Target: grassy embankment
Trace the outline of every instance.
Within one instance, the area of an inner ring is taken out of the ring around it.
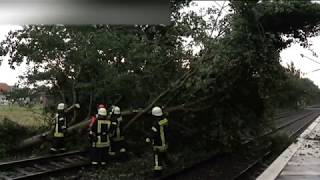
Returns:
[[[44,117],[42,114],[42,106],[40,105],[36,105],[30,108],[25,107],[21,107],[17,105],[8,106],[0,105],[0,121],[3,121],[4,117],[12,121],[17,123],[22,126],[27,128],[32,127],[40,127],[45,125]]]
[[[0,158],[21,158],[17,156],[26,156],[21,153],[12,153],[10,149],[14,148],[14,146],[22,140],[29,137],[44,131],[46,128],[46,124],[45,117],[42,113],[42,108],[40,105],[36,105],[30,108],[25,107],[21,107],[17,105],[10,106],[0,105],[0,140],[1,138],[0,147]]]

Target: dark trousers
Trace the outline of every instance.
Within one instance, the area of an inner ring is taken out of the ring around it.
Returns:
[[[124,148],[125,144],[124,140],[120,140],[122,141],[111,141],[111,151],[116,153],[119,154],[117,153],[121,153],[126,149]]]
[[[172,163],[169,158],[168,155],[169,154],[165,151],[166,152],[154,151],[154,166],[153,170],[157,172],[161,172],[163,170],[163,166],[164,164],[169,165],[173,164]]]
[[[90,156],[92,164],[97,165],[95,164],[100,164],[104,165],[107,161],[108,159],[108,155],[109,147],[91,147],[90,154]]]
[[[111,151],[109,155],[111,155],[117,157],[117,159],[121,161],[125,161],[128,160],[128,154],[126,153],[127,151],[128,150],[124,147],[126,147],[125,140],[122,140],[118,141],[111,141],[111,146],[110,151]]]
[[[53,151],[58,151],[65,150],[65,144],[64,137],[54,137],[53,141],[53,145],[51,149]]]

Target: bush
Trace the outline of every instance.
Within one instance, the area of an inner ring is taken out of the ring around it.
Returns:
[[[276,154],[281,152],[291,144],[292,142],[288,136],[289,135],[283,134],[279,134],[277,135],[272,137],[271,141],[272,143],[272,151],[276,153]]]
[[[35,130],[29,129],[26,128],[11,120],[6,117],[0,122],[0,140],[1,138],[0,145],[0,157],[4,157],[7,156],[10,151],[9,150],[13,148],[20,140],[29,136],[35,133]]]

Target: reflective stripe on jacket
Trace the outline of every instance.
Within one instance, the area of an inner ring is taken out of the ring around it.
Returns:
[[[124,136],[122,134],[122,126],[121,122],[122,120],[122,116],[119,116],[116,120],[115,124],[116,123],[115,137],[112,138],[114,142],[115,141],[120,141],[124,140]]]
[[[106,147],[110,146],[110,135],[111,137],[114,130],[115,124],[113,124],[110,120],[102,119],[96,119],[96,121],[92,124],[91,128],[91,132],[95,134],[96,136],[96,140],[97,141],[93,142],[93,147],[97,147],[99,148]]]
[[[166,151],[168,149],[168,145],[166,139],[166,131],[168,124],[168,120],[165,118],[159,121],[153,126],[152,125],[153,137],[153,150],[156,150],[162,152]]]
[[[66,118],[61,114],[56,114],[55,122],[54,137],[64,137],[64,133],[63,130],[66,129]]]

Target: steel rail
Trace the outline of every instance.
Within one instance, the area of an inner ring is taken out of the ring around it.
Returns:
[[[275,120],[284,118],[288,117],[293,116],[299,113],[307,111],[305,109],[301,110],[302,109],[294,111],[289,111],[275,114],[274,117]]]
[[[0,179],[10,180],[17,179],[29,179],[54,173],[63,171],[74,168],[82,167],[90,164],[88,160],[84,155],[86,154],[87,150],[82,150],[78,151],[73,151],[57,154],[38,157],[25,159],[6,162],[0,162]]]
[[[272,151],[268,150],[259,158],[250,164],[249,164],[247,168],[242,171],[237,175],[233,178],[231,179],[235,180],[243,178],[246,174],[246,173],[255,167],[264,159],[269,155],[272,153],[270,152]],[[311,116],[310,120],[307,120],[307,122],[305,122],[303,126],[300,127],[288,136],[290,138],[297,137],[300,133],[301,131],[305,129],[312,123],[315,118],[319,116],[319,113],[314,113],[312,114],[316,116]]]
[[[279,126],[275,129],[260,136],[249,140],[242,143],[242,145],[245,145],[255,141],[255,140],[268,136],[278,133],[279,131],[289,127],[290,126],[308,118],[309,120],[300,127],[295,132],[290,134],[290,138],[294,136],[295,135],[299,134],[299,132],[305,128],[318,116],[319,116],[319,112],[317,112],[311,111],[299,117],[294,119],[294,120],[287,123],[285,123]],[[209,158],[200,160],[195,163],[192,164],[179,170],[162,176],[158,178],[156,178],[157,180],[174,179],[183,174],[186,172],[192,171],[194,167],[197,167],[202,164],[212,161],[214,161],[219,155],[215,154],[210,157]],[[249,165],[236,175],[234,176],[233,180],[239,179],[240,178],[250,170],[253,168],[266,157],[271,154],[271,150],[268,150],[260,157],[252,163],[249,164]]]
[[[302,115],[304,116],[301,116],[293,120],[278,126],[278,127],[273,130],[271,130],[257,137],[250,139],[247,140],[241,143],[244,145],[246,144],[254,141],[268,136],[274,134],[279,131],[291,125],[297,123],[295,122],[299,122],[299,121],[304,119],[309,116],[310,116],[315,113],[314,112],[311,112],[307,113]]]
[[[21,160],[17,160],[8,162],[0,162],[0,179],[29,179],[42,176],[49,175],[53,173],[62,172],[70,169],[82,167],[90,165],[89,161],[85,158],[81,158],[87,151],[84,150],[80,151],[72,151],[64,153],[57,154],[25,159]],[[309,124],[314,118],[312,115],[317,115],[319,114],[311,111],[311,112],[304,113],[304,110],[300,112],[296,112],[290,115],[286,113],[286,117],[290,117],[298,114],[302,116],[300,116],[289,122],[282,124],[272,131],[264,134],[263,135],[243,143],[241,144],[245,145],[258,139],[275,133],[288,127],[310,116],[312,116],[305,124],[293,133],[290,134],[290,138],[297,134]],[[206,162],[212,161],[216,157],[219,155],[215,154],[209,158],[203,159],[183,169],[168,175],[163,176],[157,179],[168,179],[176,176],[186,171],[190,170],[194,167]],[[259,158],[254,162],[250,164],[244,169],[239,173],[239,177],[246,173],[262,160],[266,156],[270,154],[270,151],[267,151],[264,155]],[[80,161],[69,159],[68,158],[73,156],[80,158]],[[8,175],[5,173],[9,170],[17,173]],[[24,167],[30,167],[34,168],[34,171],[26,169]],[[303,115],[299,113],[303,112]]]

